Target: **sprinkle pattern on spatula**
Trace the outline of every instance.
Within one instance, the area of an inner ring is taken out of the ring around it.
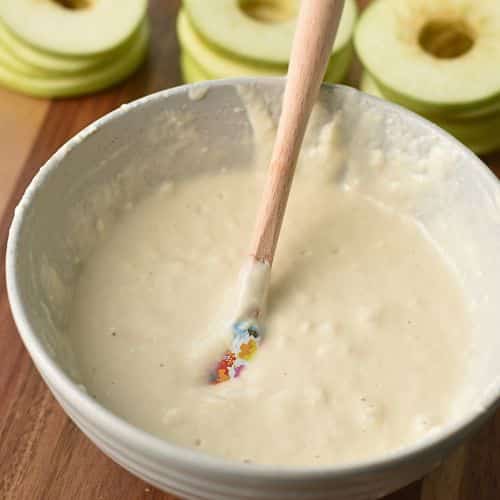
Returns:
[[[211,379],[214,384],[218,384],[239,376],[248,363],[253,357],[258,349],[261,340],[260,327],[253,321],[241,321],[233,325],[233,339],[231,348],[225,352],[222,358],[218,363]]]

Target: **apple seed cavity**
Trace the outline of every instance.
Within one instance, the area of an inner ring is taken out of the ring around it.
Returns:
[[[88,8],[92,6],[93,0],[51,0],[65,8],[73,10],[80,10]]]
[[[239,0],[239,8],[248,16],[255,20],[265,23],[276,23],[288,21],[288,20],[297,16],[297,8],[293,1],[287,0]]]
[[[473,47],[475,40],[474,33],[467,23],[461,20],[432,20],[424,24],[419,34],[419,44],[426,52],[437,58],[444,59],[458,58],[466,53]]]

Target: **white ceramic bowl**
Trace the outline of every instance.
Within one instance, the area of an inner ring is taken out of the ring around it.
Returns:
[[[21,336],[39,372],[68,415],[101,450],[131,472],[162,489],[188,499],[375,499],[423,475],[436,465],[493,411],[500,397],[500,334],[500,308],[494,306],[500,298],[500,194],[497,180],[476,157],[443,131],[408,111],[342,86],[324,86],[320,99],[332,114],[342,109],[342,137],[349,155],[355,156],[373,147],[382,152],[389,163],[394,156],[405,159],[407,167],[400,175],[418,175],[437,149],[447,153],[437,157],[451,164],[433,186],[410,202],[414,215],[452,259],[474,303],[474,330],[477,362],[470,376],[470,411],[442,431],[411,447],[386,455],[380,460],[337,467],[291,469],[231,463],[167,443],[127,423],[100,405],[79,386],[77,366],[64,333],[64,321],[80,262],[91,249],[97,219],[112,220],[125,199],[135,199],[162,180],[221,165],[235,166],[252,154],[252,131],[235,86],[251,87],[263,94],[276,117],[284,82],[280,79],[241,79],[205,83],[209,90],[203,98],[194,100],[193,86],[183,86],[143,98],[108,115],[85,129],[60,149],[40,171],[31,184],[18,207],[10,231],[7,253],[7,284],[12,311]],[[190,122],[189,133],[181,125]]]

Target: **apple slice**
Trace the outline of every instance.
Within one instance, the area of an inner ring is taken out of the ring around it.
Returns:
[[[473,151],[478,154],[485,154],[500,148],[500,112],[496,112],[488,115],[472,118],[452,119],[432,119],[436,124],[450,133],[467,146]],[[383,99],[387,98],[374,79],[365,71],[361,79],[360,88],[362,91]]]
[[[125,42],[137,28],[146,14],[147,0],[68,0],[0,0],[0,18],[8,28],[27,43],[42,50],[59,54],[75,56],[86,56],[104,53],[112,50]]]
[[[213,79],[209,75],[205,74],[196,62],[187,54],[183,53],[180,60],[181,70],[184,83],[195,83],[200,81],[204,81]]]
[[[207,79],[229,78],[241,76],[284,76],[287,71],[287,64],[279,65],[258,64],[252,61],[238,59],[205,43],[192,26],[184,10],[180,10],[177,20],[177,29],[180,45],[189,62],[187,72],[193,76],[199,73]],[[339,51],[332,54],[331,60],[325,76],[325,81],[335,83],[343,80],[348,70],[353,54],[352,44],[349,43]],[[198,70],[192,69],[194,64]]]
[[[180,44],[184,52],[188,54],[190,58],[198,64],[203,73],[212,75],[216,78],[229,78],[237,76],[281,76],[287,72],[287,65],[265,65],[232,57],[228,54],[208,45],[204,41],[193,28],[183,8],[179,13],[177,20],[177,31]]]
[[[215,1],[199,0],[184,0],[183,5],[192,24],[206,42],[240,60],[252,61],[259,64],[276,65],[287,65],[289,57],[299,4],[299,0],[269,0],[265,2],[261,0],[219,0]],[[350,42],[357,16],[357,9],[355,0],[346,0],[341,21],[333,49],[334,53],[342,49]]]
[[[482,106],[462,108],[460,109],[448,107],[441,108],[429,107],[427,103],[418,102],[404,97],[400,94],[394,92],[389,89],[374,76],[370,76],[376,86],[383,91],[384,95],[393,102],[419,113],[438,119],[445,118],[457,118],[461,119],[478,117],[488,115],[495,112],[500,111],[500,97],[489,101]]]
[[[109,87],[123,80],[136,70],[146,56],[150,34],[148,21],[144,20],[137,33],[124,48],[122,52],[113,63],[82,74],[61,76],[48,75],[42,76],[31,76],[15,71],[6,65],[0,64],[0,83],[8,88],[37,97],[57,98],[87,94]]]
[[[372,3],[362,14],[355,33],[355,47],[364,66],[377,81],[386,96],[412,109],[427,114],[441,115],[479,110],[490,106],[500,99],[500,0],[379,0]]]
[[[63,74],[80,73],[92,70],[114,59],[126,43],[114,50],[104,55],[81,57],[60,56],[47,52],[39,50],[26,43],[16,36],[0,21],[0,42],[19,62],[40,70],[44,72],[60,73]]]
[[[25,75],[31,77],[42,77],[46,76],[46,72],[40,70],[32,66],[27,64],[20,60],[16,58],[14,54],[0,41],[0,66],[4,66],[14,72]]]
[[[349,43],[339,51],[332,54],[325,76],[324,81],[328,83],[342,83],[346,78],[353,58],[354,52],[352,44]]]

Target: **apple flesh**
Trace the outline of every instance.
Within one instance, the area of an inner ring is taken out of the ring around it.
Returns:
[[[283,0],[262,2],[262,0],[219,0],[212,2],[205,0],[184,0],[183,5],[191,24],[207,45],[226,53],[233,59],[261,65],[284,66],[288,63],[300,0]],[[356,0],[346,0],[333,51],[338,52],[350,42],[357,16]]]
[[[177,19],[177,31],[180,44],[183,51],[188,55],[190,59],[196,63],[203,73],[211,75],[215,78],[229,78],[237,76],[282,76],[286,71],[286,66],[278,65],[260,65],[254,62],[250,62],[238,60],[219,50],[209,46],[204,41],[193,28],[184,10],[181,10]]]
[[[7,28],[19,38],[37,49],[51,53],[73,57],[102,55],[119,47],[136,31],[146,14],[147,0],[68,0],[0,0],[0,18]]]
[[[32,66],[18,59],[12,51],[0,41],[0,67],[4,67],[14,72],[31,77],[41,77],[46,76],[46,72]]]
[[[213,79],[210,75],[206,74],[198,65],[188,54],[185,53],[181,55],[180,63],[182,76],[184,82],[189,83],[195,83],[200,81],[204,81]]]
[[[201,79],[210,79],[229,78],[241,76],[284,76],[287,71],[287,61],[283,64],[273,64],[237,57],[228,51],[224,51],[211,44],[201,36],[192,24],[186,11],[182,9],[179,14],[177,21],[177,32],[182,51],[181,63],[185,80],[189,82],[199,81]],[[346,75],[353,56],[353,47],[349,40],[341,49],[333,51],[327,72],[325,76],[325,81],[333,83],[342,81]],[[269,53],[275,49],[269,49]]]
[[[37,97],[55,98],[79,95],[97,91],[123,80],[137,68],[146,55],[149,38],[149,27],[146,14],[147,0],[122,0],[119,7],[111,0],[0,0],[0,83],[11,89]]]
[[[500,30],[500,2],[496,0],[445,0],[436,1],[422,0],[379,0],[372,3],[362,14],[355,32],[355,47],[363,66],[372,76],[383,93],[393,101],[428,116],[454,118],[468,114],[485,115],[500,106]]]
[[[8,88],[25,93],[32,96],[51,98],[66,97],[91,93],[113,85],[123,80],[136,70],[146,56],[149,42],[150,33],[148,21],[144,19],[136,33],[123,48],[123,52],[117,55],[116,59],[111,63],[87,72],[71,75],[56,75],[52,73],[33,75],[25,74],[2,62],[8,53],[5,48],[0,45],[0,83]]]
[[[439,126],[451,134],[477,154],[486,154],[500,148],[500,112],[496,111],[487,115],[465,118],[434,118],[429,116],[423,115],[426,118],[433,121]],[[365,71],[361,80],[360,87],[362,91],[383,99],[391,100],[377,84],[377,82]]]
[[[128,39],[124,44],[108,54],[102,55],[71,57],[53,54],[36,48],[28,44],[14,34],[0,21],[0,44],[15,57],[19,64],[25,67],[29,67],[33,70],[37,69],[45,73],[70,74],[81,73],[94,70],[97,67],[108,63],[118,56],[128,41]]]

